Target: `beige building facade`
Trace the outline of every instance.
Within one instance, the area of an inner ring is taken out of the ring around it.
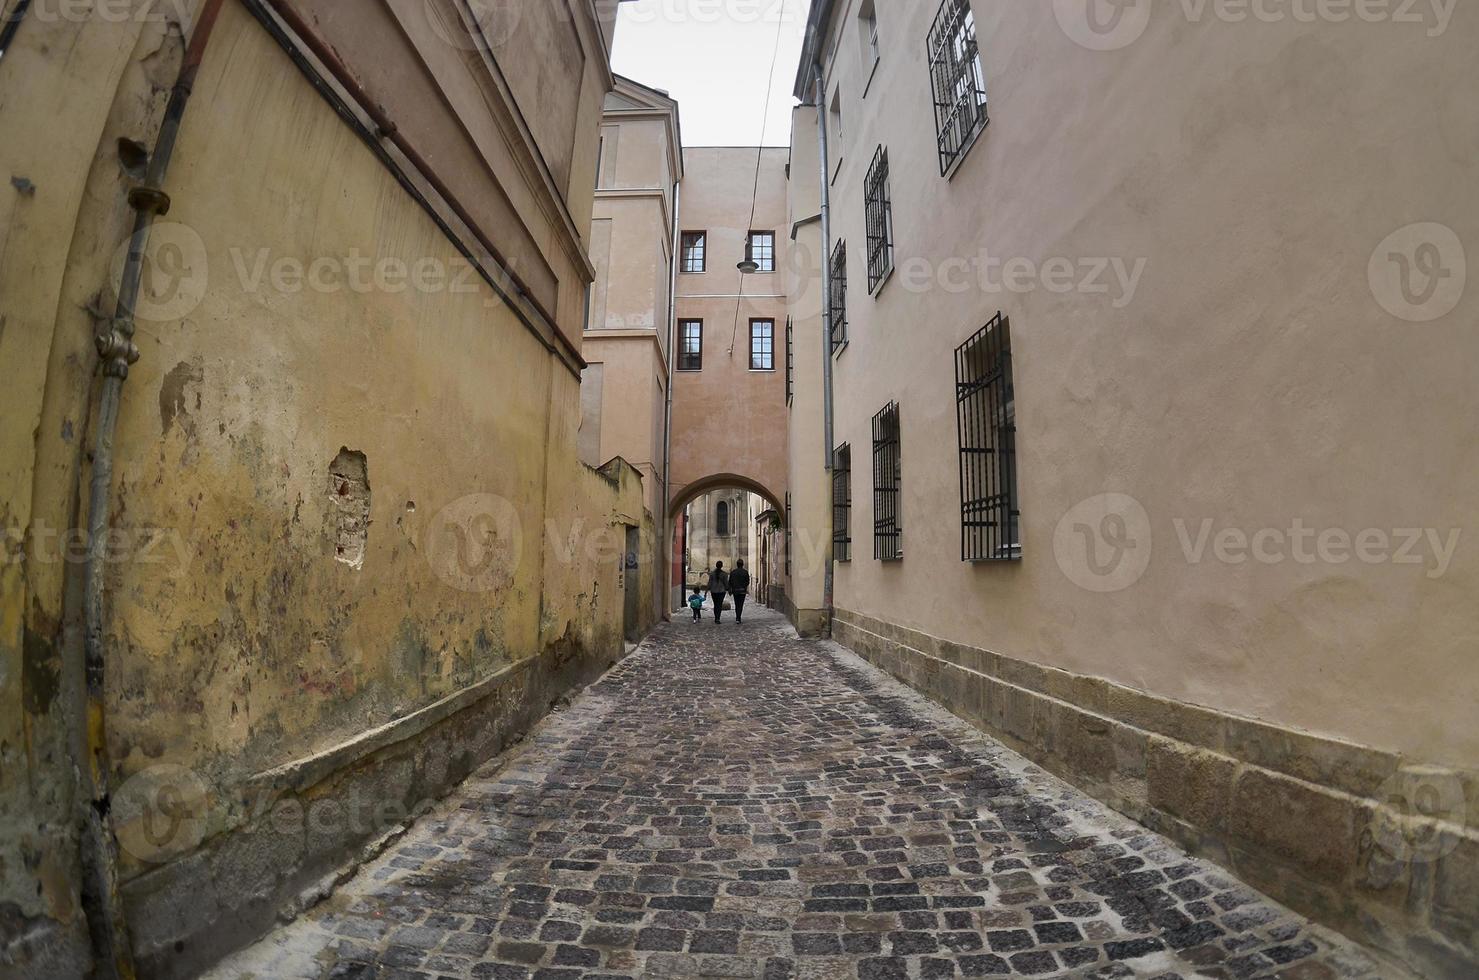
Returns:
[[[1423,25],[1327,18],[1235,22],[1158,5],[1090,25],[1083,4],[818,0],[811,7],[791,166],[794,222],[830,203],[826,255],[840,258],[827,325],[814,324],[822,282],[792,288],[798,371],[790,421],[794,531],[834,543],[833,636],[1133,817],[1230,867],[1247,881],[1427,976],[1463,977],[1479,969],[1479,663],[1472,655],[1479,556],[1468,540],[1479,448],[1473,436],[1476,290],[1464,288],[1466,259],[1479,245],[1479,117],[1465,110],[1479,30],[1473,18]],[[802,359],[833,328],[832,447],[850,461],[828,475],[818,448],[827,387],[820,362]],[[815,112],[824,114],[829,154],[822,183]],[[822,246],[819,221],[796,232]]]
[[[157,5],[124,20],[90,4],[75,18],[23,13],[0,60],[0,168],[13,179],[0,201],[0,508],[6,540],[0,592],[0,963],[6,976],[81,976],[102,958],[124,976],[190,976],[325,889],[337,873],[524,731],[563,693],[615,663],[653,605],[653,570],[628,561],[650,523],[650,473],[613,458],[597,471],[578,460],[590,230],[615,5],[584,0],[474,8],[454,2],[208,1]],[[138,299],[128,308],[130,234],[148,228]],[[90,509],[90,477],[105,464],[102,509]]]
[[[713,490],[730,489],[757,494],[778,509],[783,503],[787,484],[785,335],[790,244],[787,232],[787,150],[782,147],[702,147],[685,149],[675,312],[670,521],[677,522],[691,501]],[[676,601],[683,569],[676,562],[671,580]],[[737,265],[752,258],[758,269],[742,274]]]

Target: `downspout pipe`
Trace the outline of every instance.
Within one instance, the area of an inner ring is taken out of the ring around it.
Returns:
[[[10,46],[31,4],[31,0],[19,0],[11,12],[5,16],[3,24],[0,28],[0,57],[3,57],[6,51]]]
[[[673,187],[673,204],[671,217],[672,247],[670,255],[670,280],[668,286],[668,311],[666,360],[667,372],[665,387],[663,472],[661,510],[663,557],[660,564],[663,570],[662,592],[663,600],[663,620],[669,620],[674,609],[671,580],[673,568],[673,536],[670,532],[671,462],[673,410],[673,384],[675,376],[676,311],[676,290],[681,248],[680,233],[681,180],[675,180]]]
[[[84,875],[83,894],[94,952],[96,974],[101,977],[131,980],[135,977],[131,948],[119,888],[115,842],[110,823],[109,764],[105,717],[106,642],[105,561],[109,528],[115,437],[123,384],[140,353],[134,343],[135,315],[150,230],[156,218],[169,210],[170,200],[163,187],[187,105],[223,0],[203,0],[142,184],[132,189],[127,197],[135,212],[133,232],[123,270],[114,314],[106,331],[96,338],[102,378],[92,463],[88,512],[88,552],[84,573],[84,667],[86,698],[86,753],[82,851]]]
[[[823,305],[822,329],[824,469],[829,478],[835,465],[832,326],[835,315],[832,304],[831,231],[830,222],[829,147],[826,119],[822,63],[818,61],[813,64],[820,168],[820,209],[822,248],[821,260]],[[829,634],[834,610],[834,550],[835,532],[827,534],[824,546],[825,561],[823,602]]]

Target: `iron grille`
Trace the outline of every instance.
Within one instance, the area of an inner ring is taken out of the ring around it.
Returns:
[[[785,333],[786,355],[785,367],[786,373],[786,402],[789,406],[793,402],[794,396],[794,341],[792,320],[789,316],[786,322]]]
[[[851,562],[851,545],[850,522],[852,501],[851,478],[851,450],[849,444],[842,444],[835,452],[832,480],[833,502],[833,552],[835,561]]]
[[[1015,463],[1015,407],[1008,321],[1000,314],[957,349],[955,353],[961,496],[962,561],[995,561],[1020,559],[1020,516]]]
[[[785,575],[789,578],[792,572],[792,495],[788,491],[785,495],[784,560],[784,567]]]
[[[889,195],[887,150],[880,145],[865,178],[865,194],[869,287],[870,293],[883,281],[892,267],[892,235],[891,202]]]
[[[831,264],[830,292],[832,312],[831,335],[831,348],[834,353],[847,343],[846,283],[847,279],[846,262],[846,243],[839,241],[833,252]]]
[[[901,480],[901,448],[899,407],[896,402],[890,404],[872,418],[874,487],[875,559],[887,561],[900,559],[903,555],[900,514]]]
[[[963,155],[989,121],[984,77],[979,56],[974,19],[969,0],[944,0],[928,37],[928,52],[936,118],[938,149],[942,176]]]

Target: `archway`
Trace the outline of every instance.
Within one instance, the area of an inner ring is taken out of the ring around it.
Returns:
[[[694,519],[698,526],[691,529],[688,520],[691,505],[711,495],[734,491],[743,496],[753,495],[762,503],[748,512],[738,505],[743,500],[731,501],[722,497],[714,502],[714,513],[727,512],[729,526],[725,530],[744,542],[742,553],[749,557],[754,590],[751,597],[768,604],[771,598],[765,585],[770,579],[762,573],[762,557],[781,552],[771,545],[771,539],[779,534],[771,522],[784,518],[785,510],[784,497],[752,477],[727,472],[713,474],[676,488],[666,516],[668,539],[671,543],[669,570],[670,611],[681,609],[686,601],[685,587],[695,583],[688,580],[694,572],[689,562],[695,538],[701,539],[700,560],[708,568],[712,542],[723,539],[713,534],[713,528],[704,514]],[[774,518],[761,523],[756,519],[773,514]]]

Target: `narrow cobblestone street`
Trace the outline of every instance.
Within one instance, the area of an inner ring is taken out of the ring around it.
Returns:
[[[470,977],[501,980],[615,977],[916,978],[999,976],[1319,978],[1396,976],[1354,948],[1074,791],[831,643],[801,642],[781,618],[761,608],[742,626],[681,621],[663,627],[617,669],[539,727],[522,746],[481,769],[454,797],[312,912],[220,965],[218,978]]]

